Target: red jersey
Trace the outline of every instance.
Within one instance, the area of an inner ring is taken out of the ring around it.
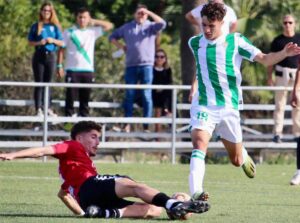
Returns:
[[[89,177],[97,175],[97,171],[95,167],[93,162],[84,148],[82,144],[73,140],[65,141],[62,143],[57,144],[53,146],[55,154],[54,157],[59,159],[59,172],[64,182],[61,187],[64,191],[69,192],[77,199],[77,195],[79,191],[80,187]]]

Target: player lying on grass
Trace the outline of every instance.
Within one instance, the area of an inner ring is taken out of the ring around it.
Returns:
[[[124,217],[133,218],[147,218],[160,216],[163,206],[167,211],[170,217],[177,219],[182,218],[188,213],[202,213],[208,211],[209,207],[208,203],[204,201],[190,201],[184,202],[174,199],[159,191],[144,184],[138,183],[127,176],[115,175],[99,175],[90,157],[95,156],[98,148],[101,127],[94,122],[90,121],[82,121],[74,125],[71,131],[71,136],[72,140],[62,142],[54,145],[37,148],[31,148],[15,152],[0,154],[0,160],[12,160],[18,158],[31,157],[52,156],[59,159],[59,172],[63,181],[58,196],[64,203],[74,214],[89,217],[118,218]],[[144,202],[134,202],[123,199],[127,197],[134,197],[139,198]]]

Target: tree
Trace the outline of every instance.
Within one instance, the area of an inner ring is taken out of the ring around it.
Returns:
[[[188,43],[189,38],[196,34],[193,25],[190,24],[185,18],[185,14],[194,8],[198,5],[203,3],[203,0],[182,0],[182,6],[181,21],[180,34],[181,40],[180,44],[181,66],[181,74],[182,84],[185,85],[190,85],[195,74],[195,64],[193,56],[189,48]],[[183,101],[187,103],[189,91],[188,93],[186,90],[183,94]]]

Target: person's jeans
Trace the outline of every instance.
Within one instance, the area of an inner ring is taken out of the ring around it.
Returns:
[[[148,65],[146,66],[141,66],[127,67],[125,71],[125,83],[128,84],[144,84],[151,85],[153,80],[153,66]],[[150,89],[143,89],[142,91],[141,89],[142,96],[143,112],[143,116],[146,117],[152,117],[152,111],[153,107],[152,98],[152,90]],[[126,117],[132,117],[133,113],[133,105],[135,101],[135,99],[136,89],[130,89],[126,90],[126,95],[124,101],[125,118]]]

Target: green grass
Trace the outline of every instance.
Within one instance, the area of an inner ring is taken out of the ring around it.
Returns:
[[[216,223],[235,223],[252,222],[256,223],[293,222],[299,222],[300,196],[300,187],[291,187],[288,183],[295,169],[294,165],[259,165],[256,179],[248,179],[241,170],[230,165],[206,165],[205,189],[211,194],[210,202],[212,206],[210,211],[202,215],[195,215],[187,222]],[[60,185],[60,181],[57,172],[57,162],[44,163],[38,162],[22,162],[0,162],[0,223],[33,222],[55,223],[64,222],[131,222],[151,222],[166,221],[165,213],[161,218],[152,220],[137,220],[125,219],[117,220],[83,219],[75,218],[59,200],[56,196]],[[188,179],[189,165],[175,165],[163,164],[159,165],[139,164],[107,164],[97,163],[98,173],[115,173],[126,174],[137,180],[145,183],[169,194],[180,191],[188,192]]]

